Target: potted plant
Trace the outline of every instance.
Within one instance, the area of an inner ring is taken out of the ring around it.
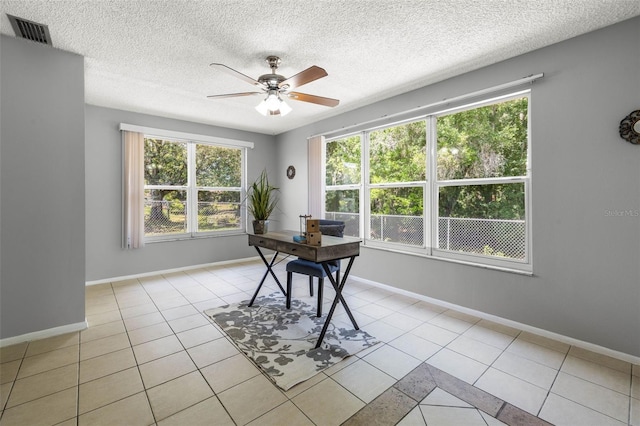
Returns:
[[[266,170],[263,170],[260,176],[251,185],[248,190],[247,197],[248,201],[247,206],[248,210],[254,218],[253,222],[254,234],[263,234],[268,232],[268,220],[271,214],[276,207],[278,202],[277,194],[278,188],[271,185],[268,180]]]

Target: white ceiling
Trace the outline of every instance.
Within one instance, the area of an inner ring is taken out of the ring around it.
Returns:
[[[6,13],[47,25],[55,48],[77,53],[85,57],[85,101],[90,104],[269,134],[277,134],[594,30],[640,15],[640,0],[270,0],[152,0],[1,1],[1,33],[15,37]],[[288,77],[314,65],[322,66],[330,75],[296,89],[301,92],[340,99],[340,105],[332,108],[291,100],[287,101],[294,110],[287,116],[263,117],[254,110],[260,97],[247,97],[210,100],[206,95],[251,91],[256,89],[249,84],[210,67],[210,63],[222,63],[253,78],[269,72],[265,57],[274,54],[283,58],[278,73]]]

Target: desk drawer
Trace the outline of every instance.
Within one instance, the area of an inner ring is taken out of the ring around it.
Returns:
[[[279,251],[277,248],[278,243],[275,240],[264,238],[258,235],[253,235],[249,234],[249,245],[257,246],[273,250]]]
[[[283,242],[278,242],[275,250],[284,253],[286,253],[300,257],[304,259],[311,260],[315,261],[317,252],[315,248],[313,247],[302,244],[294,244]]]

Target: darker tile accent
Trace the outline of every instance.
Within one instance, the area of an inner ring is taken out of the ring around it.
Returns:
[[[418,405],[418,402],[395,388],[391,387],[363,408],[341,425],[344,426],[379,425],[395,425],[415,407]]]
[[[507,402],[499,413],[496,418],[504,423],[509,425],[528,426],[552,426],[551,424],[523,410],[508,403]]]
[[[426,364],[422,363],[417,367],[396,383],[393,387],[401,391],[419,403],[421,401],[432,391],[437,387],[436,383],[429,370]]]
[[[425,362],[421,364],[346,421],[340,426],[381,425],[395,425],[437,387],[451,394],[510,426],[554,426],[535,416],[496,397]]]
[[[425,364],[435,381],[438,387],[494,417],[496,417],[501,408],[506,402],[466,382],[440,370],[428,364]]]

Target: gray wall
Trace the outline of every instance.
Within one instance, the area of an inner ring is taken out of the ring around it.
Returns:
[[[52,328],[83,323],[85,318],[85,247],[84,112],[84,62],[80,56],[23,40],[2,36],[0,52],[1,127],[0,140],[0,172],[1,212],[0,339]]]
[[[622,118],[640,107],[640,51],[640,17],[433,85],[278,136],[281,170],[288,164],[296,164],[299,177],[283,186],[288,195],[283,201],[283,211],[300,213],[307,210],[307,200],[288,193],[290,187],[300,192],[307,189],[307,137],[496,85],[543,71],[545,78],[533,85],[531,102],[533,267],[534,276],[526,276],[384,251],[364,248],[352,271],[358,276],[640,357],[640,216],[640,146],[633,145],[618,137],[618,125]],[[297,229],[297,217],[283,216],[283,226]],[[609,212],[632,211],[630,216],[614,216]]]
[[[86,249],[87,282],[188,266],[255,256],[255,251],[247,245],[246,235],[196,239],[147,244],[143,249],[129,250],[121,249],[122,223],[122,154],[121,133],[118,129],[121,122],[155,128],[254,142],[254,149],[247,150],[248,179],[251,183],[265,167],[270,176],[275,176],[276,157],[275,138],[271,136],[223,128],[87,105],[86,110]]]
[[[607,211],[640,211],[640,149],[618,137],[618,122],[631,111],[640,108],[640,56],[637,45],[640,38],[640,17],[620,24],[292,131],[274,137],[89,106],[84,121],[82,57],[2,36],[1,62],[0,229],[1,233],[0,339],[84,321],[84,282],[255,255],[241,236],[157,244],[135,251],[121,250],[121,147],[118,122],[253,141],[257,148],[249,152],[249,178],[255,178],[264,166],[283,191],[279,227],[297,229],[299,214],[306,213],[307,163],[307,137],[523,77],[544,71],[546,77],[532,87],[533,239],[534,273],[531,277],[365,248],[353,269],[355,275],[634,355],[640,357],[640,217],[614,216]],[[283,174],[290,163],[297,167],[296,179],[288,181]]]

